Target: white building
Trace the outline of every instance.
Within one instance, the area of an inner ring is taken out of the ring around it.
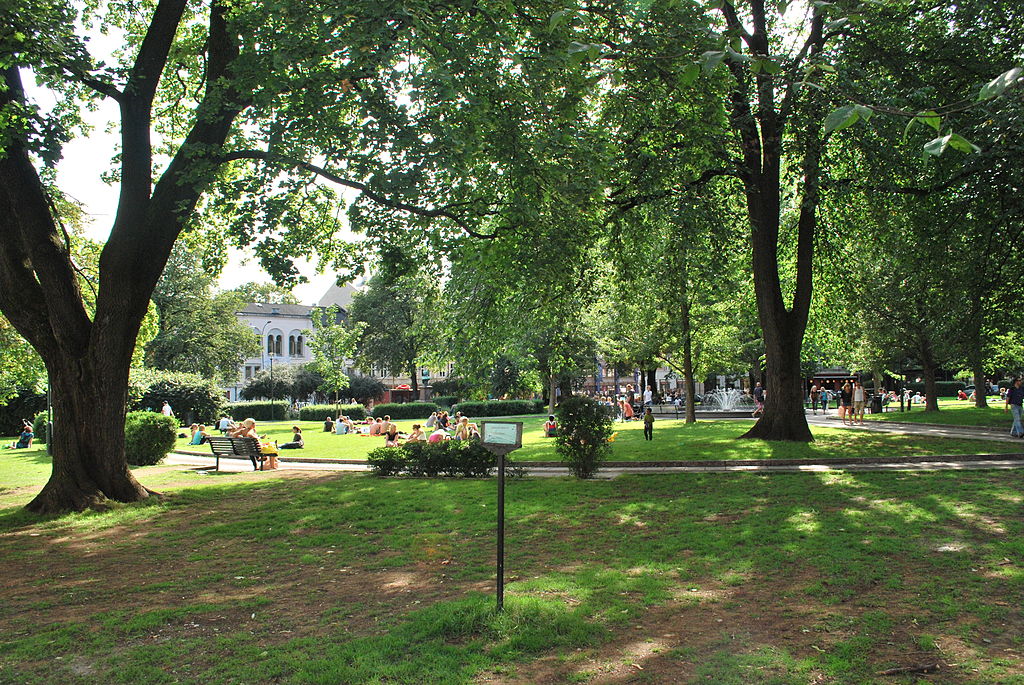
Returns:
[[[230,402],[241,401],[240,390],[251,377],[263,369],[272,369],[276,366],[308,363],[314,360],[308,342],[315,333],[311,316],[315,308],[335,305],[339,307],[341,320],[347,318],[347,310],[356,289],[351,285],[341,286],[333,285],[315,306],[286,304],[250,303],[235,313],[238,320],[251,328],[261,342],[261,355],[246,359],[239,370],[239,375],[234,384],[225,387],[225,395]]]

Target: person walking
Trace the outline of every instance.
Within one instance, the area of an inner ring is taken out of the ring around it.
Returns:
[[[647,407],[645,411],[643,419],[644,421],[644,439],[648,441],[653,441],[653,428],[654,418],[651,407]]]
[[[757,382],[753,391],[753,397],[755,404],[755,409],[752,413],[752,417],[756,417],[760,414],[763,415],[764,407],[764,389],[761,383]]]
[[[817,384],[816,383],[811,385],[810,392],[810,404],[814,415],[816,415],[821,392]]]
[[[827,415],[828,406],[830,399],[830,394],[827,388],[823,386],[820,391],[820,399],[823,416]]]
[[[1024,438],[1024,425],[1022,425],[1022,414],[1024,414],[1024,388],[1022,388],[1022,379],[1018,377],[1014,381],[1012,385],[1007,392],[1005,397],[1004,412],[1011,411],[1013,418],[1013,423],[1010,430],[1010,434],[1015,437]]]

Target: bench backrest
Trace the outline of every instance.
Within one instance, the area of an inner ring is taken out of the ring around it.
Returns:
[[[216,436],[210,436],[207,440],[211,447],[213,453],[219,455],[230,455],[247,456],[260,454],[260,442],[258,439],[249,437],[239,438]]]

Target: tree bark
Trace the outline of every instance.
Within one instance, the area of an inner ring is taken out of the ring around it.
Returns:
[[[693,371],[692,342],[692,328],[690,318],[690,309],[688,299],[684,298],[683,321],[683,354],[685,405],[685,423],[692,424],[696,422],[695,413],[695,397]]]
[[[647,369],[647,386],[651,389],[653,401],[657,403],[660,399],[660,392],[657,386],[657,382],[656,378],[657,370],[657,366],[653,366]]]
[[[921,359],[924,376],[926,401],[925,404],[925,411],[939,411],[937,399],[937,387],[936,383],[937,365],[932,351],[931,342],[925,338],[920,341],[920,347]]]
[[[549,401],[548,414],[554,414],[556,401],[557,379],[555,373],[550,373],[549,390]]]
[[[973,376],[975,388],[975,407],[980,408],[986,408],[989,406],[987,402],[988,382],[983,370],[979,361],[973,367]]]

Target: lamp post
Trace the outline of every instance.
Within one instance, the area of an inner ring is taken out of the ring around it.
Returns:
[[[273,322],[268,319],[263,326],[260,332],[261,358],[261,368],[265,365],[264,360],[264,354],[267,350],[267,346],[266,342],[265,333],[267,326]]]

